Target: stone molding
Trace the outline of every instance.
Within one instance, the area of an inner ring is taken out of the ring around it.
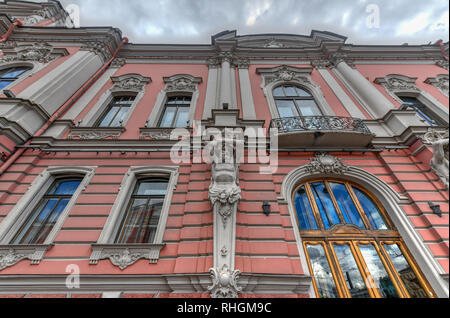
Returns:
[[[399,102],[399,103],[403,104],[403,101],[395,93],[419,93],[420,95],[421,90],[416,87],[415,84],[418,78],[412,78],[402,75],[394,74],[390,74],[383,78],[378,78],[373,81],[377,84],[382,85],[392,98]]]
[[[104,62],[109,60],[112,56],[112,53],[108,47],[104,42],[98,41],[88,41],[81,47],[80,51],[87,51],[92,52],[101,57]]]
[[[429,78],[424,82],[431,85],[435,87],[443,94],[448,97],[449,95],[449,75],[447,74],[441,74],[433,78]]]
[[[349,167],[343,163],[341,159],[335,157],[327,153],[316,154],[316,157],[311,160],[310,164],[306,165],[305,167],[308,172],[312,174],[327,174],[325,175],[334,174],[344,174],[348,171]]]
[[[143,77],[142,75],[138,74],[126,74],[121,76],[115,77],[111,77],[111,79],[114,84],[114,86],[110,89],[111,93],[122,92],[133,92],[137,93],[142,92],[145,88],[145,86],[151,82],[151,78],[147,77]]]
[[[242,287],[238,287],[238,282],[241,272],[238,270],[233,271],[229,269],[227,265],[223,265],[221,269],[216,268],[212,268],[210,271],[211,276],[213,285],[208,288],[208,289],[211,294],[211,298],[219,298],[224,299],[231,298],[238,298],[238,293],[242,292]]]
[[[445,69],[448,71],[449,71],[449,61],[447,60],[440,60],[436,62],[436,65]]]
[[[143,167],[131,167],[125,176],[122,182],[116,199],[99,239],[97,243],[92,245],[91,264],[98,264],[99,259],[109,259],[114,265],[124,269],[132,265],[140,259],[149,259],[151,263],[156,263],[159,258],[159,254],[161,250],[165,245],[163,242],[164,233],[174,190],[175,190],[179,174],[178,167],[164,166],[147,166]],[[115,237],[120,230],[121,222],[131,195],[138,179],[141,176],[162,176],[169,177],[169,183],[163,205],[161,210],[160,217],[153,242],[146,244],[118,244],[114,243]]]
[[[53,54],[53,46],[47,43],[43,42],[38,42],[28,45],[14,46],[14,52],[7,52],[8,54],[0,58],[0,63],[7,63],[20,61],[24,61],[44,63],[48,63],[56,58]]]
[[[39,265],[44,255],[54,244],[47,244],[45,245],[0,245],[0,271],[8,267],[13,266],[21,261],[26,259],[31,260],[31,265]]]
[[[186,92],[193,93],[198,90],[198,85],[202,82],[202,78],[194,77],[190,75],[180,74],[181,75],[176,75],[169,77],[164,77],[164,82],[167,84],[164,90],[168,93],[179,92]]]
[[[332,67],[337,67],[338,65],[339,64],[343,62],[345,63],[352,68],[355,68],[355,65],[353,61],[349,59],[349,57],[347,53],[341,52],[335,52],[331,54],[330,54],[328,58],[328,59],[330,62]]]
[[[117,140],[126,129],[122,127],[116,128],[106,128],[84,127],[82,128],[72,128],[68,137],[68,139],[73,140],[77,139],[86,140],[104,140],[108,139]]]
[[[102,259],[109,259],[113,265],[118,267],[123,270],[140,260],[145,259],[149,260],[150,264],[156,264],[160,256],[160,251],[164,248],[165,244],[103,244],[105,245],[97,244],[93,244],[92,247],[93,251],[90,258],[90,265],[96,265]]]

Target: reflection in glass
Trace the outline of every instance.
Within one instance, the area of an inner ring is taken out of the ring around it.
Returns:
[[[342,272],[348,288],[353,299],[354,298],[370,298],[370,295],[364,282],[364,280],[359,270],[349,245],[336,245],[335,243],[334,248],[335,252]]]
[[[345,185],[340,183],[333,183],[329,182],[330,186],[332,189],[333,193],[345,219],[346,223],[355,225],[363,229],[366,229],[361,217]]]
[[[393,244],[389,245],[384,245],[385,249],[390,258],[390,259],[401,278],[411,297],[414,298],[428,298],[427,292],[426,292],[416,275],[414,271],[404,256],[401,250],[397,244]]]
[[[125,214],[118,234],[116,239],[116,243],[123,244],[139,244],[152,243],[155,237],[158,224],[168,185],[168,181],[160,179],[143,179],[138,182],[132,196],[127,210]]]
[[[320,297],[327,298],[337,298],[338,296],[337,290],[327,258],[324,249],[323,245],[307,245],[308,254],[310,259],[314,277]]]
[[[43,244],[58,220],[59,217],[66,207],[81,182],[80,178],[70,180],[59,180],[55,182],[46,195],[42,199],[35,210],[30,215],[20,230],[10,244]]]
[[[377,206],[372,200],[371,198],[361,191],[354,187],[352,188],[355,193],[373,228],[373,229],[378,230],[387,230],[388,228],[387,224],[384,219],[380,211]]]
[[[335,224],[339,224],[340,222],[338,215],[327,189],[323,182],[319,182],[311,184],[312,191],[323,221],[325,229],[329,228]]]
[[[317,225],[312,212],[310,203],[306,193],[305,187],[303,185],[296,193],[294,198],[294,202],[297,213],[298,218],[300,225],[300,229],[304,230],[308,230],[310,229],[314,230],[318,229]]]
[[[399,297],[394,285],[391,280],[374,246],[370,244],[371,245],[359,245],[360,250],[372,278],[373,278],[375,285],[378,289],[380,293],[383,298],[397,298]]]

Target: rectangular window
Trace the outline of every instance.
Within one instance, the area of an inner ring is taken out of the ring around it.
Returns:
[[[43,197],[37,205],[33,212],[29,216],[11,242],[12,245],[29,244],[43,244],[57,222],[59,217],[64,210],[83,179],[75,178],[69,179],[60,179],[55,181],[47,193]]]
[[[144,179],[137,182],[135,189],[132,195],[126,212],[120,227],[120,231],[116,239],[116,243],[121,244],[146,244],[153,243],[155,236],[168,186],[168,181],[163,179]]]
[[[408,97],[400,97],[400,99],[405,103],[402,107],[403,110],[406,110],[411,109],[416,111],[419,117],[423,120],[430,126],[441,126],[441,125],[445,126],[445,124],[440,121],[427,107],[418,100],[416,98]]]
[[[121,97],[115,97],[114,99],[108,107],[106,112],[100,118],[95,126],[98,127],[121,127],[125,118],[127,115],[136,97],[130,96],[123,96]]]
[[[191,97],[171,97],[167,101],[163,115],[160,122],[159,127],[164,128],[183,128],[189,126],[189,114],[191,102]]]

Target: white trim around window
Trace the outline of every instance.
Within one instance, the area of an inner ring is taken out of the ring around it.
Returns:
[[[38,176],[31,185],[29,189],[7,216],[0,225],[0,270],[13,265],[23,259],[28,259],[32,260],[32,264],[39,264],[47,250],[52,247],[55,239],[80,195],[89,183],[95,172],[96,167],[74,167],[50,167]],[[43,244],[33,245],[11,245],[10,243],[14,236],[19,230],[27,218],[54,182],[58,179],[67,176],[78,176],[83,177],[83,179],[51,231]],[[10,263],[6,264],[6,258],[13,259]],[[7,266],[1,266],[2,263]]]
[[[273,68],[263,68],[257,69],[257,73],[261,75],[263,79],[261,87],[266,97],[271,115],[273,119],[280,118],[279,112],[273,95],[273,91],[276,87],[284,85],[294,85],[306,90],[313,96],[316,103],[324,116],[335,116],[335,114],[327,102],[320,86],[311,79],[312,68],[298,68],[284,65]]]
[[[130,266],[140,259],[147,259],[152,263],[156,263],[159,258],[160,252],[164,246],[163,241],[164,234],[174,190],[176,189],[179,174],[178,167],[168,166],[147,166],[145,167],[131,167],[123,180],[116,200],[111,210],[110,214],[99,239],[97,243],[92,245],[92,254],[90,260],[90,264],[98,264],[99,260],[104,259],[109,259],[116,266],[123,270]],[[133,191],[139,178],[158,177],[168,178],[168,186],[161,212],[154,240],[151,244],[117,244],[114,242],[117,234],[120,230],[120,225],[125,213]]]
[[[169,97],[182,96],[192,96],[189,114],[189,126],[192,127],[195,118],[195,114],[200,93],[199,90],[198,85],[202,83],[202,78],[197,78],[190,75],[181,74],[169,77],[165,77],[164,81],[166,84],[165,88],[159,93],[153,109],[147,122],[147,128],[158,128],[158,125],[164,113],[166,104]]]
[[[126,116],[123,121],[123,126],[124,128],[132,115],[135,109],[145,94],[145,87],[151,82],[151,78],[144,77],[138,74],[127,74],[117,77],[112,77],[111,80],[113,81],[114,85],[104,93],[100,97],[97,103],[92,108],[84,118],[79,126],[82,127],[93,127],[95,124],[104,113],[115,97],[126,96],[134,96],[135,98]]]

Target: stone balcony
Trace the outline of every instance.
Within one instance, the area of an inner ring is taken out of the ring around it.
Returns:
[[[374,135],[365,124],[363,120],[349,117],[321,116],[317,116],[303,117],[299,116],[297,117],[281,118],[272,120],[270,128],[278,129],[279,149],[301,148],[305,147],[322,148],[364,148],[369,146],[374,137]]]

